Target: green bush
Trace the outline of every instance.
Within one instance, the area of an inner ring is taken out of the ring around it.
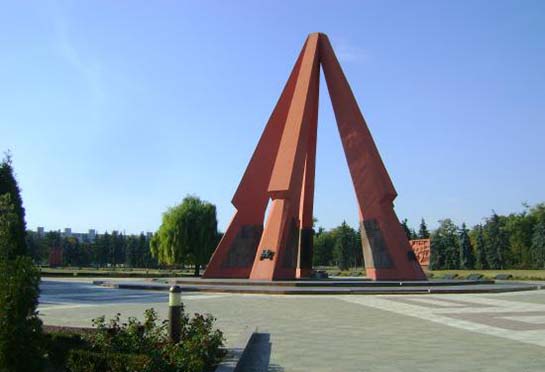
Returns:
[[[220,361],[224,354],[222,347],[224,342],[223,332],[213,329],[215,319],[210,315],[204,315],[196,314],[190,317],[182,311],[179,327],[180,327],[181,341],[176,344],[169,342],[167,330],[168,321],[159,322],[156,313],[152,308],[145,311],[145,319],[143,323],[131,316],[126,323],[121,323],[119,313],[107,323],[104,316],[92,321],[98,332],[87,337],[91,347],[94,352],[102,354],[119,354],[144,355],[149,358],[149,365],[152,371],[168,371],[199,372],[209,369]]]
[[[73,372],[145,372],[160,371],[153,368],[153,364],[151,360],[148,356],[142,355],[112,353],[94,352],[86,350],[78,350],[76,349],[69,352],[67,364],[68,371]]]
[[[191,320],[185,314],[182,320],[181,341],[176,344],[167,344],[163,353],[169,364],[177,371],[203,371],[218,363],[225,354],[222,348],[224,338],[221,331],[212,329],[215,318],[210,315],[204,315],[196,314]]]
[[[41,346],[41,322],[37,315],[36,309],[38,301],[40,274],[38,270],[33,264],[29,257],[18,257],[13,260],[0,260],[0,371],[16,372],[21,371],[40,371],[43,367],[43,362]]]

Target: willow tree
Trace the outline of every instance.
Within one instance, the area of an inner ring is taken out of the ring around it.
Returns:
[[[162,224],[152,238],[150,246],[152,255],[157,258],[160,263],[171,265],[176,264],[189,263],[195,265],[195,276],[199,275],[200,267],[208,262],[217,242],[217,228],[216,207],[212,204],[201,200],[194,196],[186,196],[180,205],[169,208],[163,215]]]

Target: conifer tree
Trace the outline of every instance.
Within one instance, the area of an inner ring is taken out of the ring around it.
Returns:
[[[13,258],[20,255],[27,255],[26,234],[25,211],[22,201],[19,188],[15,178],[10,154],[8,153],[0,164],[0,196],[5,194],[9,195],[9,201],[6,202],[13,205],[13,211],[17,217],[17,221],[14,221],[12,228],[13,229],[11,239],[12,239],[9,258]]]
[[[486,256],[486,249],[483,229],[482,225],[477,225],[475,228],[476,232],[475,243],[476,269],[488,269],[488,265]]]
[[[418,238],[421,239],[427,239],[430,237],[430,233],[425,222],[424,218],[422,218],[421,221],[418,234]]]
[[[534,231],[532,235],[531,255],[533,267],[537,269],[545,269],[545,220],[539,220],[534,227]]]
[[[455,224],[450,219],[447,219],[439,221],[440,225],[434,232],[431,237],[431,255],[430,264],[433,270],[444,269],[455,269],[459,268],[459,244],[457,230],[458,230]]]
[[[484,225],[485,248],[487,256],[487,261],[490,269],[502,269],[506,267],[509,245],[508,237],[502,223],[500,216],[495,213],[487,220],[485,227]]]
[[[341,225],[335,229],[333,233],[335,237],[334,252],[334,257],[337,263],[337,265],[341,270],[345,270],[349,268],[352,262],[354,264],[353,256],[354,248],[356,244],[354,231],[344,220]]]
[[[473,248],[469,237],[468,230],[465,223],[463,223],[460,232],[459,242],[460,250],[460,269],[474,269],[475,259],[473,252]]]
[[[20,372],[33,371],[41,371],[43,366],[40,349],[41,341],[41,322],[37,314],[38,296],[39,292],[40,272],[34,265],[31,258],[27,256],[25,233],[24,211],[17,184],[14,177],[9,155],[0,165],[0,371]]]
[[[408,226],[408,221],[407,219],[403,219],[401,223],[403,229],[406,235],[408,240],[411,240],[416,239],[416,232]]]

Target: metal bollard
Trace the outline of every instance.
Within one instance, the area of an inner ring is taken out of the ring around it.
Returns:
[[[168,329],[170,342],[177,343],[180,341],[180,331],[181,309],[181,287],[175,285],[170,288],[169,293],[169,325]]]

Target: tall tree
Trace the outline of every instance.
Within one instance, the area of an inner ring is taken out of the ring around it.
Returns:
[[[17,248],[20,223],[19,219],[11,202],[11,195],[8,193],[0,195],[0,260],[9,260],[15,258],[19,253]]]
[[[492,216],[488,218],[484,227],[485,247],[487,255],[487,260],[488,264],[491,269],[504,269],[506,266],[508,261],[509,239],[502,220],[499,215],[493,212]]]
[[[162,224],[151,240],[151,253],[162,263],[171,264],[180,264],[185,261],[195,265],[195,276],[199,275],[201,265],[207,264],[215,247],[217,236],[217,228],[216,207],[212,204],[201,200],[194,196],[186,196],[180,205],[168,209],[163,215]]]
[[[110,261],[110,246],[111,236],[107,231],[103,234],[96,237],[95,244],[95,262],[98,267],[106,266]]]
[[[334,236],[330,232],[326,232],[323,228],[320,228],[318,233],[314,239],[313,260],[313,266],[327,266],[332,264],[333,260],[333,252],[335,244],[335,240]]]
[[[434,270],[443,269],[456,269],[460,266],[459,257],[459,249],[458,230],[455,224],[449,219],[439,220],[440,225],[431,236],[431,252],[430,265]]]
[[[482,225],[476,225],[473,230],[475,238],[475,255],[476,259],[475,268],[478,269],[488,269],[485,240],[484,237],[484,233]]]
[[[9,200],[4,202],[13,205],[13,212],[17,216],[17,220],[12,223],[11,229],[13,229],[12,236],[12,245],[10,258],[20,255],[27,255],[26,234],[25,209],[24,209],[19,187],[17,183],[12,165],[11,155],[8,152],[0,165],[0,196],[5,194],[9,195]]]
[[[41,322],[37,314],[40,274],[39,270],[34,266],[31,257],[27,257],[24,214],[18,188],[14,178],[9,155],[0,166],[0,315],[0,371],[21,372],[42,370],[41,337]]]
[[[342,270],[347,270],[350,266],[355,264],[353,257],[354,247],[356,244],[354,231],[344,220],[341,225],[335,229],[333,233],[335,238],[334,251],[334,258],[338,267]]]
[[[428,229],[425,221],[423,217],[421,220],[421,222],[419,227],[418,238],[421,239],[427,239],[430,237],[430,233]]]
[[[467,228],[465,223],[463,223],[460,232],[459,240],[460,252],[460,269],[473,269],[475,264],[475,258],[473,252],[473,248],[470,239],[469,235],[469,231]]]
[[[156,258],[152,256],[150,248],[150,239],[148,239],[142,232],[139,237],[139,251],[142,252],[143,257],[142,258],[142,267],[149,268],[156,267],[157,265],[157,260]]]
[[[545,219],[540,219],[534,227],[534,231],[532,235],[531,253],[532,263],[533,268],[540,269],[545,269]]]
[[[408,226],[408,221],[407,219],[403,219],[401,223],[403,229],[406,235],[408,240],[411,240],[416,239],[416,232]]]
[[[530,253],[532,242],[532,231],[536,222],[535,217],[525,211],[521,213],[513,213],[506,217],[506,222],[505,227],[509,237],[509,242],[510,256],[512,260],[511,265],[515,268],[524,268],[531,267],[532,259]]]

